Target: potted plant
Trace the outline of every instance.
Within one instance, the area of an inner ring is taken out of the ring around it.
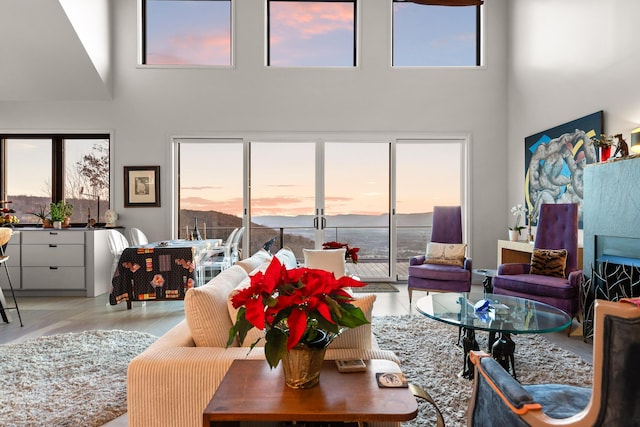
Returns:
[[[287,270],[275,256],[264,273],[258,272],[251,276],[251,285],[238,291],[231,299],[234,308],[238,309],[236,322],[230,330],[227,346],[231,345],[236,336],[242,344],[250,328],[265,330],[265,356],[271,368],[275,368],[282,359],[286,385],[293,388],[308,388],[317,384],[320,366],[324,357],[324,351],[327,345],[346,328],[352,328],[369,323],[360,308],[351,304],[353,297],[344,289],[350,287],[360,287],[366,284],[344,275],[338,280],[331,272],[307,268],[298,268]],[[313,365],[300,367],[302,363]]]
[[[51,226],[51,222],[46,211],[46,208],[43,206],[41,206],[37,209],[39,210],[28,212],[29,214],[37,217],[42,223],[44,228],[50,228]]]
[[[69,227],[69,219],[73,213],[73,205],[64,201],[63,199],[59,201],[50,203],[49,212],[49,216],[52,222],[58,221],[62,222],[64,227]]]

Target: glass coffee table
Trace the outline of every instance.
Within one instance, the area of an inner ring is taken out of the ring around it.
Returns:
[[[480,350],[475,337],[475,330],[489,331],[489,341],[488,350],[499,363],[516,378],[514,359],[515,344],[510,334],[546,333],[559,331],[568,328],[572,322],[570,316],[561,310],[546,304],[523,298],[488,293],[483,296],[472,297],[462,293],[433,293],[419,299],[416,304],[417,311],[432,319],[462,328],[464,332],[463,345],[464,354],[463,377],[472,379],[474,374],[473,366],[468,357],[470,350]],[[476,310],[475,305],[483,299],[489,304],[482,310]]]

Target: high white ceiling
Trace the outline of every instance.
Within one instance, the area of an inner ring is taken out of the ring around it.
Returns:
[[[108,0],[1,0],[0,5],[0,101],[25,101],[106,100],[111,99],[109,69],[109,47]]]

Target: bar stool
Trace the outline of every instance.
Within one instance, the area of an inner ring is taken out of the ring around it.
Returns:
[[[15,309],[17,312],[21,328],[23,325],[21,317],[16,299],[9,272],[7,265],[7,262],[10,257],[5,255],[5,251],[4,249],[11,237],[13,231],[9,228],[0,228],[0,264],[3,264],[7,277],[12,296],[14,302],[14,306],[6,306],[6,301],[0,288],[0,315],[5,323],[9,323],[9,317],[6,311],[7,310]]]

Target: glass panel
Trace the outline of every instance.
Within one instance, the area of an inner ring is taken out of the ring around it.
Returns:
[[[397,216],[396,257],[398,264],[398,279],[406,279],[408,260],[411,256],[425,254],[426,243],[430,240],[433,206],[440,205],[461,205],[461,182],[462,172],[461,167],[462,145],[460,141],[425,142],[398,143],[396,147],[396,212]],[[425,183],[437,183],[429,186]]]
[[[390,278],[390,257],[389,244],[390,240],[389,193],[389,143],[325,143],[325,212],[327,223],[325,234],[325,241],[336,241],[360,248],[358,265],[348,265],[349,273],[357,275],[363,279],[374,278]]]
[[[52,199],[52,139],[6,139],[6,182],[7,200],[12,200],[13,204],[6,206],[15,210],[15,214],[22,223],[37,223],[39,219],[27,212],[38,212],[42,207],[48,211],[48,207]]]
[[[260,142],[251,144],[251,233],[252,237],[250,252],[253,253],[271,238],[277,237],[271,249],[274,254],[280,246],[288,246],[298,258],[302,257],[302,248],[313,248],[315,240],[314,235],[313,220],[315,201],[315,142],[277,143],[265,143]]]
[[[64,153],[65,186],[64,193],[65,200],[74,206],[73,215],[71,219],[71,223],[87,223],[89,216],[100,223],[105,222],[104,214],[110,205],[109,184],[110,171],[109,152],[109,139],[66,139]]]
[[[393,2],[393,66],[477,66],[477,45],[478,41],[476,24],[477,6],[456,7],[423,5],[405,2]]]
[[[178,0],[146,0],[146,15],[145,54],[144,63],[152,65],[196,65],[227,66],[231,65],[231,2],[218,0],[200,0],[196,1]]]
[[[243,216],[243,142],[224,140],[203,140],[199,142],[180,142],[179,147],[179,207],[180,211],[178,237],[187,238],[194,226],[195,217],[198,221],[198,228],[203,238],[219,238],[225,241],[233,229],[241,227]]]
[[[269,1],[269,59],[268,65],[275,66],[355,66],[354,26],[355,5],[353,1],[342,2],[302,1]]]

